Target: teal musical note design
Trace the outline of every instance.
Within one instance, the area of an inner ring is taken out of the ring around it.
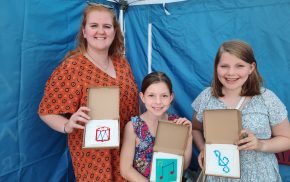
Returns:
[[[177,179],[177,159],[156,159],[156,182],[167,182],[176,181]]]
[[[230,168],[228,167],[229,161],[230,160],[226,157],[222,157],[221,154],[222,153],[218,150],[214,150],[214,153],[217,158],[218,158],[218,165],[223,167],[223,171],[226,173],[229,173],[230,172]]]

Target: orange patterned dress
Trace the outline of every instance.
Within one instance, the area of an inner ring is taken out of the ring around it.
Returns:
[[[121,137],[122,139],[124,127],[127,121],[130,121],[131,116],[138,115],[139,108],[138,105],[138,94],[137,87],[128,62],[124,59],[114,59],[112,60],[116,73],[116,78],[112,78],[97,67],[85,57],[80,54],[65,59],[56,69],[47,81],[44,94],[38,110],[40,115],[57,114],[70,115],[77,111],[80,106],[85,106],[87,102],[87,91],[89,86],[120,86],[120,104],[119,108],[120,114],[120,121]],[[126,181],[121,177],[119,164],[120,160],[120,151],[117,149],[82,149],[83,130],[75,129],[68,137],[68,144],[72,159],[76,180],[80,182],[90,181],[117,182]]]

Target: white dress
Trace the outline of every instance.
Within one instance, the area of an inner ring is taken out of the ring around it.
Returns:
[[[242,117],[242,127],[250,131],[255,134],[258,139],[267,139],[271,138],[271,127],[280,123],[287,117],[287,111],[285,106],[275,94],[271,91],[262,87],[261,91],[261,95],[253,96],[241,109]],[[243,182],[280,182],[281,178],[279,173],[278,164],[275,154],[271,153],[259,152],[251,150],[252,151],[240,151],[241,173],[241,178],[237,179],[220,177],[208,176],[207,181],[212,181],[216,182],[221,181],[234,182],[238,181]],[[226,109],[226,105],[221,101],[215,97],[212,96],[210,87],[202,91],[192,104],[193,109],[197,114],[197,118],[199,122],[203,122],[203,116],[202,114],[204,110],[219,109]]]

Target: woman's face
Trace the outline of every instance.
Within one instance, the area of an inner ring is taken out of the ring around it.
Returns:
[[[171,94],[167,85],[163,82],[157,82],[159,83],[154,83],[149,86],[145,91],[145,93],[140,92],[140,96],[148,112],[150,112],[154,115],[156,116],[160,116],[167,112],[173,99],[173,94]]]
[[[221,57],[217,66],[217,75],[219,80],[222,84],[223,85],[223,89],[232,90],[236,90],[240,92],[244,83],[246,82],[249,76],[255,68],[255,63],[250,64],[240,59],[234,55],[226,52],[222,53]]]
[[[108,51],[114,39],[115,35],[115,30],[113,24],[113,18],[110,12],[106,11],[102,11],[97,10],[90,12],[87,17],[86,25],[83,29],[83,33],[84,37],[87,41],[87,48],[92,50],[99,51]]]

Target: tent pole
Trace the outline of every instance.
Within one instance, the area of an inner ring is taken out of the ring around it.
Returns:
[[[147,52],[148,56],[147,54],[148,60],[148,73],[151,73],[152,71],[152,23],[149,23],[148,26],[148,54]]]

